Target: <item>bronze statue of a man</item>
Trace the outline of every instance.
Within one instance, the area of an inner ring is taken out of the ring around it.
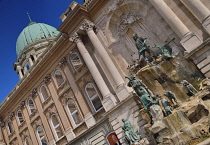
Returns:
[[[124,77],[130,80],[129,81],[127,85],[128,87],[132,87],[138,96],[141,96],[146,93],[147,94],[150,96],[153,96],[153,94],[149,89],[140,79],[136,79],[135,75],[131,75],[130,77]]]
[[[124,120],[126,119],[122,119],[122,121],[124,124],[122,128],[125,134],[125,138],[124,139],[127,145],[131,145],[141,140],[141,136],[139,135],[138,130],[133,129],[133,128],[130,123],[131,122]]]
[[[140,56],[143,55],[144,60],[148,62],[148,58],[147,58],[145,53],[147,52],[149,55],[150,57],[151,55],[151,53],[149,47],[150,49],[150,46],[146,44],[147,40],[146,38],[140,37],[135,33],[133,35],[133,39],[135,40],[137,49],[138,49],[139,56],[139,60],[140,60]]]

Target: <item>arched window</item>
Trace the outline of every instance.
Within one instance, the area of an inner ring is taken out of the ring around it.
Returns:
[[[67,103],[67,108],[71,117],[74,122],[75,126],[79,125],[82,121],[81,117],[75,104],[73,100],[70,99]]]
[[[78,54],[76,53],[72,53],[70,56],[70,61],[75,71],[76,71],[82,66],[82,62]]]
[[[24,122],[24,118],[21,110],[18,110],[17,112],[17,116],[18,124],[20,125]]]
[[[46,139],[44,131],[42,126],[40,124],[37,128],[37,134],[40,145],[47,145],[47,139]]]
[[[49,94],[49,92],[46,86],[45,87],[44,85],[40,87],[40,92],[43,103],[50,95]]]
[[[61,71],[60,70],[56,70],[54,74],[54,77],[57,83],[57,85],[58,87],[62,85],[64,83],[64,79]]]
[[[103,107],[101,101],[100,97],[95,87],[92,83],[88,83],[85,88],[85,91],[93,107],[96,112],[98,111]]]
[[[52,126],[52,127],[54,131],[56,138],[59,139],[63,136],[63,133],[60,125],[56,114],[52,114],[54,115],[51,115],[51,121],[50,119]]]
[[[28,106],[29,114],[32,114],[36,109],[35,110],[35,105],[32,99],[28,99],[28,103],[27,101]]]
[[[14,131],[12,122],[9,120],[8,120],[6,124],[7,126],[7,130],[9,135],[13,133]]]
[[[24,141],[24,145],[32,145],[32,142],[29,136],[28,136],[26,137],[25,137]]]

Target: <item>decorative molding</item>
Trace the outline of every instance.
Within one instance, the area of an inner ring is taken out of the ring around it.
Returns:
[[[0,127],[3,128],[5,127],[5,122],[3,122],[3,118],[1,116],[0,118]]]
[[[34,88],[31,93],[32,98],[35,98],[33,97],[37,96],[37,88]]]
[[[13,120],[15,116],[15,113],[13,111],[9,116],[10,119]]]
[[[18,107],[19,109],[23,109],[25,106],[25,101],[22,101]]]
[[[66,65],[67,64],[67,60],[66,57],[63,57],[59,63],[59,66],[62,67]]]
[[[111,15],[113,12],[114,11],[120,7],[124,1],[125,0],[115,0],[107,9],[105,12],[106,15]]]
[[[47,83],[51,82],[51,75],[49,74],[44,78],[43,82],[44,80],[45,84],[49,84]]]
[[[116,24],[116,27],[119,35],[123,35],[126,34],[127,31],[129,26],[130,25],[135,22],[142,19],[144,17],[138,12],[124,12],[119,19]]]

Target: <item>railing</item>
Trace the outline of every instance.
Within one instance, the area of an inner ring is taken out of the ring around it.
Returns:
[[[86,7],[94,0],[86,0],[84,4],[82,4]]]

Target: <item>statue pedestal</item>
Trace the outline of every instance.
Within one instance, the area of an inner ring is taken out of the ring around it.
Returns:
[[[150,129],[150,131],[154,134],[158,133],[162,131],[166,128],[165,123],[162,121],[158,121],[154,123]]]

